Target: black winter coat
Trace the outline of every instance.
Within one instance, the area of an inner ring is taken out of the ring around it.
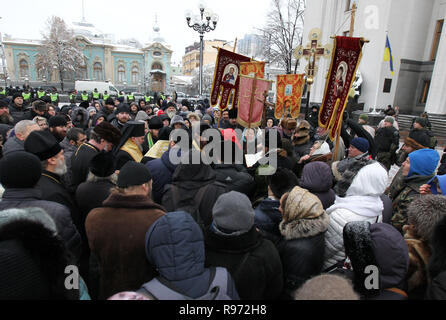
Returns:
[[[68,208],[56,202],[42,200],[41,191],[35,188],[33,189],[8,189],[4,192],[2,200],[0,203],[0,210],[4,210],[14,208],[27,208],[34,207],[41,208],[52,217],[54,221],[59,234],[70,252],[75,256],[77,261],[81,252],[81,238],[71,218]]]
[[[226,185],[228,191],[236,191],[244,194],[250,197],[252,196],[255,186],[253,177],[249,174],[243,165],[231,164],[219,164],[212,166],[216,174],[216,180]]]
[[[255,209],[255,223],[256,227],[271,234],[275,236],[280,237],[280,232],[278,227],[282,219],[282,215],[279,210],[280,204],[280,200],[264,199],[260,203]]]
[[[205,267],[216,266],[225,267],[230,273],[235,283],[236,288],[241,300],[270,300],[278,298],[282,291],[283,287],[282,265],[279,254],[276,248],[269,240],[265,239],[257,232],[255,226],[248,232],[238,236],[225,236],[217,234],[211,229],[206,230],[205,235],[206,257]]]
[[[205,195],[198,206],[201,218],[205,227],[208,227],[212,221],[212,210],[215,203],[219,196],[226,192],[226,186],[216,181],[216,175],[213,169],[208,165],[193,165],[180,164],[176,169],[172,177],[172,184],[167,185],[162,199],[162,204],[166,211],[167,212],[172,212],[189,205],[194,202],[194,198],[201,187],[208,186]],[[172,191],[172,186],[176,186],[178,190],[178,202],[174,202]]]
[[[436,276],[432,281],[429,286],[427,290],[425,299],[430,300],[446,300],[446,271],[444,271]]]
[[[300,187],[306,189],[318,197],[322,204],[324,209],[325,210],[334,204],[336,195],[332,188],[333,184],[332,174],[330,166],[325,163],[321,162],[313,162],[315,163],[310,163],[305,166],[302,173],[302,176],[299,182]]]
[[[73,155],[71,159],[71,170],[72,182],[76,187],[83,182],[86,181],[89,171],[89,163],[92,158],[99,152],[99,149],[88,143],[83,143],[77,150]]]

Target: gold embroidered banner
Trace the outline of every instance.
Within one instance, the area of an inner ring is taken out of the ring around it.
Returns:
[[[255,74],[257,77],[262,79],[265,78],[265,62],[262,62],[254,61],[252,62],[244,62],[240,63],[241,76],[242,75],[244,75],[254,77]]]
[[[341,125],[344,111],[348,101],[348,97],[350,90],[355,78],[356,72],[362,56],[362,48],[364,43],[362,38],[346,37],[336,37],[334,43],[334,47],[331,65],[329,71],[325,89],[324,96],[320,110],[319,117],[319,126],[328,130],[330,139],[333,141],[337,135]]]
[[[285,116],[288,111],[290,113],[292,118],[298,118],[300,111],[302,94],[303,90],[304,82],[304,74],[292,74],[288,75],[277,75],[277,92],[276,105],[275,116],[278,120]]]

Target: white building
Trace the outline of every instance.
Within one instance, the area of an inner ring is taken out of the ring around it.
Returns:
[[[363,47],[363,57],[359,68],[363,77],[362,94],[359,101],[365,103],[365,111],[374,108],[384,108],[388,105],[399,106],[402,113],[417,114],[426,111],[431,114],[446,115],[446,32],[441,32],[446,13],[446,0],[441,0],[312,0],[307,2],[304,31],[304,46],[308,41],[307,35],[311,29],[318,28],[322,30],[321,44],[333,43],[331,36],[348,35],[350,27],[351,5],[355,1],[358,7],[356,15],[354,36],[371,40]],[[330,66],[330,59],[320,59],[319,69],[312,92],[311,102],[322,103],[326,75]],[[386,40],[386,33],[388,34],[394,59],[394,75],[390,73],[389,62],[384,62],[384,55]],[[300,65],[302,73],[306,62]]]

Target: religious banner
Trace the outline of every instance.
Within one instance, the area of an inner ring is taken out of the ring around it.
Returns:
[[[265,79],[265,62],[251,61],[253,62],[244,62],[240,63],[241,76],[242,75],[244,75],[254,77],[256,74],[257,78]]]
[[[228,106],[229,98],[232,93],[233,99],[232,106],[236,108],[238,101],[238,91],[240,80],[240,62],[248,62],[252,59],[248,57],[231,52],[221,48],[218,48],[218,53],[214,75],[210,103],[212,107],[219,105],[220,110],[225,110]]]
[[[319,126],[328,130],[330,139],[333,141],[335,138],[342,122],[344,111],[348,101],[348,96],[352,85],[355,79],[356,72],[362,56],[363,39],[351,37],[338,37],[335,38],[331,65],[326,83],[325,91],[319,115]]]
[[[277,75],[277,93],[275,115],[276,119],[280,119],[286,116],[287,112],[290,113],[292,118],[298,118],[300,111],[302,94],[303,90],[304,82],[304,74],[291,74],[287,75]]]
[[[271,81],[260,79],[256,77],[252,77],[240,75],[239,97],[238,98],[239,103],[237,120],[239,124],[246,128],[255,128],[260,126],[262,121],[262,116],[264,108],[264,103],[265,97],[263,93],[268,92]]]

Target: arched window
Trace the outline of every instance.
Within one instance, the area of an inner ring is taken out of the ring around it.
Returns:
[[[25,59],[21,59],[23,60],[20,60],[19,65],[20,73],[20,77],[29,77],[29,67],[28,63]]]
[[[163,70],[163,68],[161,64],[157,62],[155,63],[153,63],[152,66],[152,70]]]
[[[118,68],[118,82],[124,82],[125,80],[125,67],[123,65],[119,65]]]
[[[103,79],[102,63],[96,62],[93,66],[94,72],[94,76],[95,80],[99,80],[102,81]]]
[[[84,79],[82,80],[88,79],[88,72],[87,67],[85,64],[84,66],[80,66],[77,71],[77,75],[78,79]]]
[[[132,69],[132,82],[133,84],[137,84],[139,80],[139,70],[137,66],[134,66]]]

